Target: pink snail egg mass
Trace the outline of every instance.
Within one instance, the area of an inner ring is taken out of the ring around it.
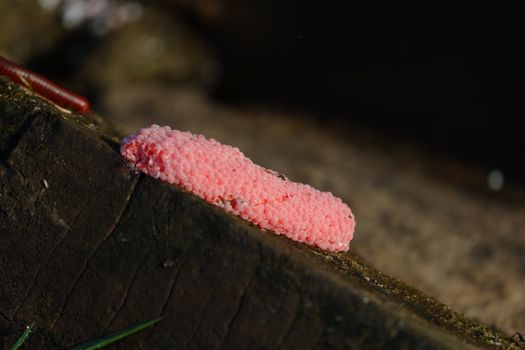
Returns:
[[[349,207],[338,198],[328,192],[322,192],[307,185],[290,181],[274,171],[262,167],[254,163],[237,148],[221,144],[213,139],[206,139],[204,136],[153,125],[127,137],[122,141],[121,150],[122,156],[134,165],[136,169],[148,175],[179,186],[209,202],[259,227],[284,235],[293,240],[306,243],[329,251],[347,251],[356,225],[354,217]]]

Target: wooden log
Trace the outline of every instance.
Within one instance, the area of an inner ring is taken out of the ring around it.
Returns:
[[[122,341],[116,348],[127,349],[240,348],[376,348],[437,349],[512,348],[517,346],[499,333],[469,319],[397,280],[380,273],[352,254],[333,254],[317,250],[260,230],[176,187],[134,173],[123,161],[107,125],[99,120],[64,114],[32,94],[0,78],[0,334],[7,349],[25,325],[34,321],[39,330],[28,339],[27,348],[51,349],[63,348],[136,322],[162,315],[166,318],[152,329]]]

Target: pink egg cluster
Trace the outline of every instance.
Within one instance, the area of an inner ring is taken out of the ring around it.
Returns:
[[[283,234],[291,239],[332,251],[348,251],[355,227],[355,221],[350,208],[339,199],[328,192],[322,192],[308,185],[292,182],[274,171],[256,165],[237,148],[221,144],[213,139],[207,139],[203,136],[153,125],[125,138],[121,146],[121,154],[138,169],[148,175],[179,186],[259,227],[270,230],[278,234]]]

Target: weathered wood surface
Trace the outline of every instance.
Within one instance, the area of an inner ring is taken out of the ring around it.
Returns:
[[[116,144],[100,125],[87,119],[65,116],[30,94],[0,78],[0,332],[6,349],[27,323],[35,322],[39,330],[30,338],[27,348],[62,348],[135,322],[162,315],[167,317],[152,330],[126,340],[115,347],[125,349],[222,348],[389,348],[426,349],[506,348],[515,346],[502,335],[455,312],[418,291],[378,272],[353,255],[325,253],[259,230],[183,191],[155,180],[134,174],[122,161]]]

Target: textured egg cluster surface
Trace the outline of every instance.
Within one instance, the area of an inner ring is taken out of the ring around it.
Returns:
[[[355,227],[355,221],[350,208],[339,199],[328,192],[322,192],[307,185],[290,181],[274,171],[262,167],[254,163],[237,148],[222,144],[212,139],[207,139],[203,136],[153,125],[125,138],[121,146],[121,154],[139,170],[148,175],[179,186],[247,221],[262,228],[284,235],[295,241],[302,242],[332,251],[348,251]]]

